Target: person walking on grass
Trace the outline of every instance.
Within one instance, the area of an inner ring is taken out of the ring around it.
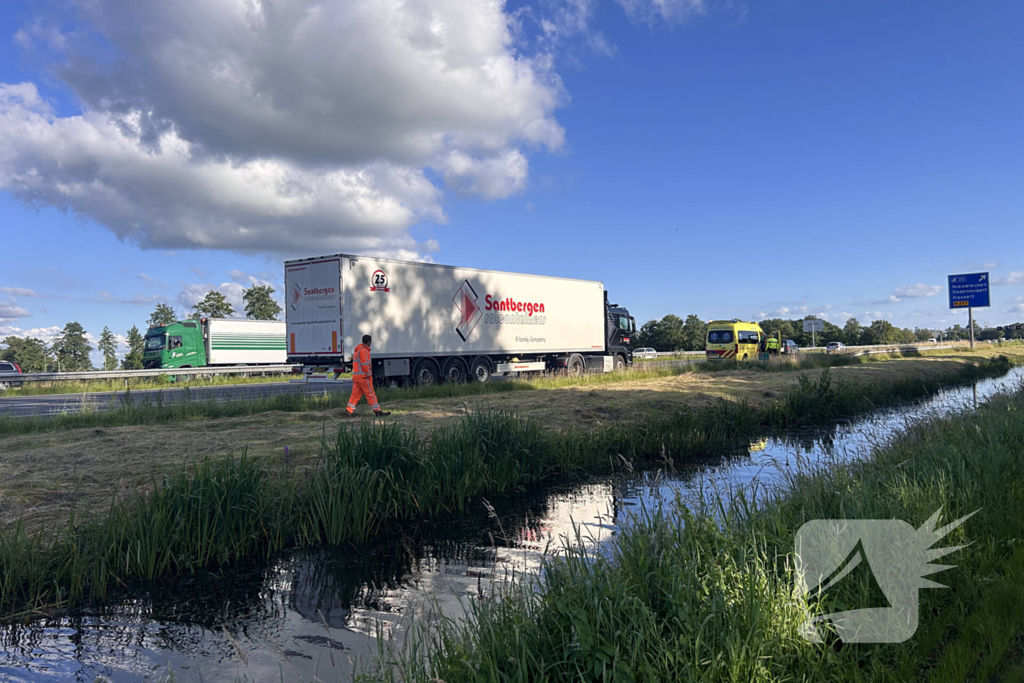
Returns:
[[[353,415],[360,398],[365,396],[372,409],[377,416],[386,416],[391,414],[387,411],[382,411],[374,391],[371,366],[371,357],[370,350],[372,339],[370,335],[364,335],[361,343],[354,350],[352,362],[353,390],[346,409],[349,416]]]

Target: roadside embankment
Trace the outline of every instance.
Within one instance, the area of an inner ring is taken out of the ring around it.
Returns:
[[[31,528],[63,524],[72,508],[101,509],[114,497],[152,490],[156,481],[179,470],[182,464],[247,452],[249,458],[275,463],[285,451],[300,472],[312,467],[320,456],[322,434],[333,434],[344,421],[344,396],[283,396],[267,402],[204,403],[199,401],[168,406],[142,402],[125,409],[126,416],[102,414],[35,419],[0,419],[0,530],[21,519]],[[745,366],[715,372],[698,372],[677,368],[571,378],[545,378],[540,380],[380,391],[380,398],[394,414],[388,419],[426,438],[438,427],[457,421],[469,411],[503,410],[528,418],[553,431],[590,431],[616,424],[688,410],[701,412],[727,401],[765,409],[802,381],[817,381],[825,369],[814,367],[788,372],[768,372]],[[878,405],[872,398],[893,384],[911,388],[914,396],[960,380],[967,366],[993,356],[977,353],[908,358],[830,368],[830,378],[861,394],[866,405]],[[356,421],[373,419],[364,404]],[[129,424],[120,424],[118,417],[129,417]]]
[[[618,463],[669,462],[716,453],[766,430],[823,422],[931,393],[945,385],[1005,373],[1011,367],[1006,357],[961,365],[956,373],[925,381],[919,378],[860,385],[835,380],[827,370],[815,379],[805,375],[773,401],[760,406],[744,401],[721,401],[703,408],[644,413],[592,429],[547,430],[540,422],[505,411],[470,412],[457,419],[440,422],[426,436],[400,423],[342,426],[336,433],[323,431],[318,456],[309,466],[300,466],[286,449],[273,458],[221,458],[186,464],[151,488],[129,489],[101,508],[76,505],[63,523],[33,526],[19,521],[0,534],[0,611],[28,615],[49,606],[88,598],[101,600],[110,586],[265,556],[286,547],[365,540],[385,524],[462,508],[469,500],[579,468],[615,467]]]
[[[836,463],[793,475],[781,490],[770,492],[755,506],[752,491],[708,492],[688,508],[679,502],[639,513],[611,543],[610,552],[593,553],[574,543],[545,566],[543,583],[513,586],[495,593],[490,599],[469,602],[467,618],[414,629],[400,650],[381,645],[380,662],[358,681],[458,682],[492,680],[797,681],[974,681],[1019,680],[1024,669],[1021,648],[1024,637],[1024,388],[970,411],[914,424],[862,462]],[[950,589],[920,588],[916,633],[903,643],[843,645],[832,632],[819,645],[800,637],[799,628],[809,616],[887,604],[868,566],[849,572],[836,589],[810,600],[796,597],[794,542],[798,528],[814,519],[904,520],[919,531],[939,511],[938,527],[975,512],[940,541],[924,539],[921,554],[941,566],[908,568]],[[957,550],[943,557],[923,549],[932,544]]]

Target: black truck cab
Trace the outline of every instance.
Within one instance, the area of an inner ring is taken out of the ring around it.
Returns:
[[[606,291],[605,296],[606,322],[606,354],[614,356],[615,369],[623,369],[633,363],[632,348],[636,330],[635,321],[627,309],[614,304],[609,304]]]

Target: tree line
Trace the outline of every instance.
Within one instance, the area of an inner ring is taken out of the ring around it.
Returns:
[[[885,320],[876,320],[865,326],[851,316],[842,327],[823,320],[823,331],[813,334],[813,341],[820,347],[834,341],[841,342],[849,346],[924,342],[932,338],[955,341],[969,340],[969,328],[957,324],[942,330],[919,328],[900,328]],[[691,313],[684,319],[670,313],[659,320],[651,320],[643,324],[635,337],[635,348],[650,347],[660,351],[700,351],[705,349],[708,323]],[[800,347],[812,346],[812,333],[803,331],[803,320],[813,318],[809,316],[803,319],[790,319],[772,318],[762,320],[758,323],[766,333],[780,332],[782,339],[791,339]],[[1001,328],[982,328],[975,322],[975,339],[1023,339],[1024,335],[1023,322]]]
[[[2,341],[5,348],[0,348],[0,359],[17,363],[23,372],[70,372],[95,370],[90,355],[94,349],[82,324],[69,321],[49,344],[40,339],[9,336]],[[117,339],[108,327],[104,327],[95,346],[103,355],[102,370],[142,369],[144,335],[134,324],[126,333],[127,352],[119,364],[117,356]],[[267,285],[254,285],[243,290],[243,300],[246,318],[257,320],[276,320],[282,309],[272,297],[276,289]],[[193,308],[189,316],[193,319],[230,317],[234,315],[234,308],[222,293],[211,289]],[[148,327],[167,326],[179,320],[171,305],[158,303],[147,321]]]

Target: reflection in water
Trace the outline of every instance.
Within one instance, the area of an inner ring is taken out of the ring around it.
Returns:
[[[375,651],[378,635],[399,639],[412,614],[429,621],[442,615],[459,616],[465,602],[486,596],[493,582],[538,573],[544,554],[557,552],[564,539],[577,539],[600,552],[628,519],[632,510],[709,490],[757,484],[761,491],[784,483],[786,473],[797,467],[858,458],[903,429],[910,419],[971,407],[976,391],[981,401],[997,389],[1021,382],[1020,368],[1005,378],[945,392],[922,404],[873,415],[853,423],[759,440],[736,452],[662,472],[642,472],[556,483],[491,499],[493,512],[482,502],[470,513],[411,525],[374,539],[374,543],[286,552],[267,564],[245,564],[217,574],[203,573],[135,586],[103,607],[82,609],[61,617],[0,629],[0,679],[16,681],[94,681],[101,676],[112,681],[163,680],[172,674],[175,681],[259,680],[349,680],[353,658],[369,658]]]

